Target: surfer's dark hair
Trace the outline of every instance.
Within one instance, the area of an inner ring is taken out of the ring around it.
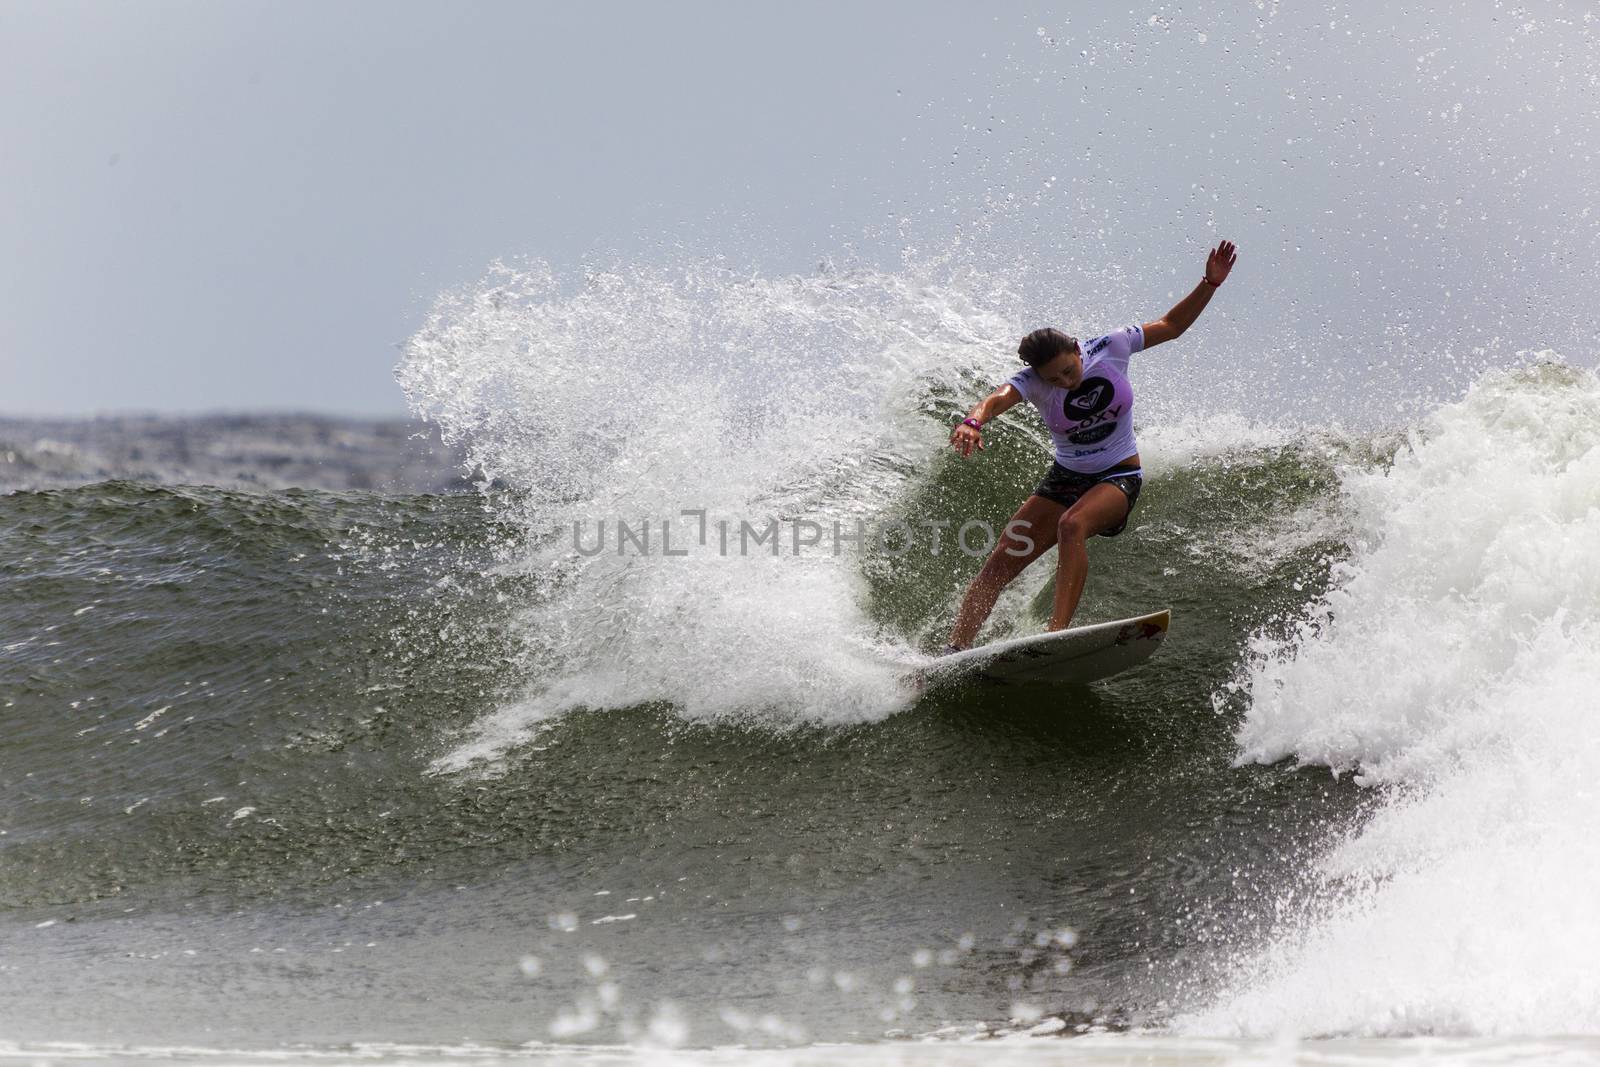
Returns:
[[[1037,369],[1048,363],[1060,354],[1079,351],[1079,342],[1074,338],[1053,327],[1045,327],[1033,331],[1022,339],[1017,350],[1020,357],[1031,367]]]

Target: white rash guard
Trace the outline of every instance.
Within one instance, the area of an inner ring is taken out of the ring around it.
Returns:
[[[1077,473],[1097,473],[1137,453],[1133,427],[1133,391],[1127,377],[1130,355],[1145,347],[1142,327],[1131,325],[1082,343],[1084,375],[1077,389],[1069,390],[1044,382],[1032,367],[1024,368],[1006,382],[1039,410],[1054,441],[1056,463]]]

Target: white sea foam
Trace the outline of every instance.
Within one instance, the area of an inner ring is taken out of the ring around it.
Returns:
[[[517,565],[536,577],[544,593],[520,620],[539,666],[537,687],[490,716],[440,766],[455,768],[498,754],[566,710],[664,701],[693,718],[760,715],[773,721],[836,723],[883,717],[907,702],[892,660],[916,655],[899,641],[879,635],[866,614],[864,582],[846,541],[835,555],[832,522],[849,535],[857,518],[874,523],[945,441],[921,412],[940,388],[969,393],[971,375],[1003,378],[1018,331],[1016,309],[985,285],[933,283],[908,276],[831,272],[779,279],[739,278],[711,268],[650,269],[592,275],[574,290],[541,265],[518,270],[499,266],[481,286],[442,298],[428,325],[410,344],[399,375],[418,412],[438,422],[487,472],[524,492],[521,521],[546,534]],[[618,520],[657,531],[652,552],[616,552]],[[739,538],[741,521],[763,531],[771,518],[783,519],[780,552]],[[794,552],[792,518],[821,523],[824,541]],[[663,556],[658,535],[663,519],[672,521],[672,547],[688,556]],[[607,549],[589,557],[574,551],[572,522],[581,523],[580,543]],[[682,511],[704,508],[709,529],[702,544],[699,520]],[[719,519],[730,523],[729,550],[722,552]]]
[[[1365,533],[1324,601],[1290,641],[1258,638],[1245,686],[1251,705],[1237,736],[1241,760],[1325,765],[1387,794],[1371,820],[1320,858],[1321,895],[1266,951],[1241,963],[1236,979],[1211,1007],[1176,1022],[1187,1033],[1382,1035],[1404,1033],[1495,1035],[1600,1032],[1600,835],[1600,736],[1595,716],[1600,707],[1600,382],[1590,373],[1548,364],[1484,376],[1462,401],[1439,409],[1387,470],[1347,472],[1344,489],[1353,527]]]
[[[1279,449],[1305,438],[1300,430],[1289,425],[1277,425],[1228,411],[1200,416],[1183,410],[1181,406],[1175,405],[1170,418],[1142,420],[1139,429],[1139,447],[1142,464],[1147,471],[1157,473],[1230,455]]]

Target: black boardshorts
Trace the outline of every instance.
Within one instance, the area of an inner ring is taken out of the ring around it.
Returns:
[[[1116,536],[1124,530],[1138,498],[1142,485],[1142,470],[1138,464],[1123,464],[1092,473],[1074,472],[1054,462],[1045,477],[1033,493],[1069,508],[1090,489],[1103,482],[1113,484],[1127,496],[1129,508],[1121,523],[1110,529],[1101,532],[1101,536]]]

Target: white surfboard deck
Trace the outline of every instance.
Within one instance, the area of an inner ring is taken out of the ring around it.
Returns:
[[[1082,684],[1106,678],[1144,662],[1158,650],[1170,626],[1170,608],[1146,615],[1001,641],[942,656],[918,673],[923,687],[976,678],[1002,682]]]

